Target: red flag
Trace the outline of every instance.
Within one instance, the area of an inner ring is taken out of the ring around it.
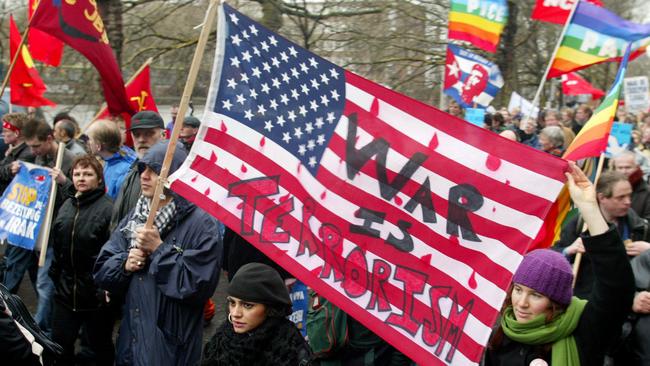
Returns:
[[[27,48],[23,44],[21,51],[10,76],[10,95],[11,103],[15,105],[36,107],[43,106],[56,106],[56,104],[42,96],[46,90],[46,86],[40,77]],[[21,34],[11,15],[10,18],[10,58],[12,61],[21,43]]]
[[[479,363],[513,274],[532,240],[536,237],[563,184],[567,162],[511,141],[355,75],[287,41],[224,4],[220,11],[218,43],[224,52],[215,61],[213,79],[199,136],[183,166],[170,179],[172,189],[219,219],[283,267],[418,363],[424,365],[469,365]]]
[[[100,75],[105,98],[110,112],[115,115],[124,113],[133,114],[126,95],[122,75],[113,51],[109,44],[107,35],[95,1],[91,0],[76,0],[75,2],[55,0],[41,0],[33,16],[31,23],[32,28],[41,30],[59,39],[85,56],[95,67]]]
[[[32,55],[33,59],[40,61],[50,66],[57,67],[60,65],[63,53],[64,44],[58,39],[44,32],[37,29],[30,29],[28,36],[28,46]],[[28,13],[28,19],[31,19],[34,11],[38,5],[39,0],[29,0]]]
[[[575,73],[562,74],[562,90],[563,94],[568,95],[577,95],[588,94],[592,95],[592,99],[598,99],[604,96],[605,92],[595,87],[579,75]]]
[[[565,24],[573,5],[577,0],[537,0],[535,7],[530,18],[534,19],[559,24]],[[602,0],[584,0],[598,6],[603,6]]]
[[[158,112],[158,110],[150,86],[150,66],[146,65],[137,75],[134,75],[131,81],[125,85],[126,92],[133,111],[138,112],[144,110],[148,110]],[[98,113],[97,119],[108,118],[109,114],[107,109],[104,106],[99,114]]]

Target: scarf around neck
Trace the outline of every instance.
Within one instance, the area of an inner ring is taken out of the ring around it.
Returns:
[[[130,239],[130,248],[134,248],[136,243],[135,240],[135,236],[136,228],[146,223],[150,211],[151,199],[145,197],[141,195],[136,204],[132,217],[122,230],[126,238]],[[171,222],[176,213],[176,205],[173,198],[169,203],[159,209],[154,220],[154,224],[158,229],[161,238],[163,238],[170,227]]]
[[[505,335],[514,341],[529,345],[539,345],[552,343],[551,365],[580,366],[579,354],[573,333],[577,326],[587,302],[588,301],[573,297],[566,311],[547,323],[544,315],[539,316],[526,323],[520,323],[516,319],[511,305],[505,311],[501,319],[501,325]]]

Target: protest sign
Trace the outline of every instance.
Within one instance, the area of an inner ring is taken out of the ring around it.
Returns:
[[[624,79],[624,92],[625,108],[626,112],[635,114],[639,112],[647,112],[650,108],[650,103],[648,79],[647,75],[646,76],[630,77]]]
[[[606,157],[610,157],[615,156],[622,151],[627,150],[631,142],[633,125],[625,123],[618,122],[614,122],[612,126],[611,132],[608,140],[608,144],[607,148],[605,152]]]
[[[6,239],[10,244],[27,249],[33,250],[39,235],[39,230],[43,219],[52,181],[48,170],[39,166],[27,163],[21,163],[20,169],[0,199],[0,239]]]
[[[292,302],[292,314],[288,317],[296,326],[303,336],[304,338],[307,334],[307,316],[309,301],[308,287],[300,280],[296,280],[290,287],[290,298]]]
[[[226,4],[221,5],[213,78],[201,127],[187,160],[170,178],[171,189],[210,213],[304,283],[421,365],[478,365],[514,273],[530,243],[536,238],[553,202],[564,185],[567,162],[504,139],[432,107],[371,82],[312,53],[261,26]]]
[[[484,122],[486,110],[482,108],[467,108],[465,111],[465,120],[471,123],[480,127],[483,127],[485,124],[485,120]]]

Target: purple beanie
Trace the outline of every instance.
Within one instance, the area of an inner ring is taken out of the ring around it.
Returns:
[[[548,249],[538,249],[532,251],[525,255],[513,278],[512,282],[529,287],[546,296],[550,299],[562,305],[569,305],[573,293],[572,286],[573,277],[571,265],[563,255],[555,251]]]

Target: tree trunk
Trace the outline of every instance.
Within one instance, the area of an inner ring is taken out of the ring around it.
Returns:
[[[98,6],[108,37],[110,44],[114,51],[119,65],[121,68],[123,44],[124,40],[122,16],[123,9],[122,8],[122,2],[119,0],[97,0]]]
[[[505,82],[503,87],[495,101],[494,105],[505,105],[512,91],[519,90],[517,70],[515,66],[515,41],[518,29],[517,22],[519,7],[516,1],[510,0],[508,2],[509,13],[507,23],[501,36],[501,43],[496,55],[497,59],[496,62],[500,69]]]

